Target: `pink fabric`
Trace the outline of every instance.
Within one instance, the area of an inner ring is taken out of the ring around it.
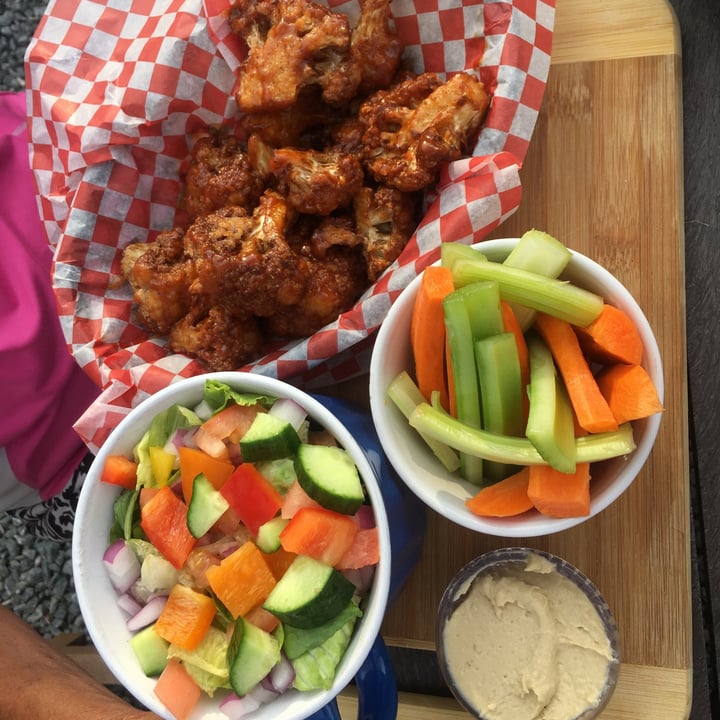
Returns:
[[[39,218],[28,154],[26,102],[24,93],[0,93],[0,185],[3,189],[0,204],[0,445],[4,448],[16,478],[37,490],[43,500],[60,493],[87,449],[71,425],[98,395],[98,389],[70,356],[61,331],[54,294],[51,288],[50,271],[52,256]]]

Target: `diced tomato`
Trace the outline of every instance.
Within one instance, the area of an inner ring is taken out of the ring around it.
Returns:
[[[163,704],[177,720],[186,720],[201,697],[202,690],[192,678],[180,661],[176,658],[171,658],[159,677],[154,689],[154,693]]]
[[[280,534],[281,545],[285,550],[299,554],[307,555],[330,565],[335,566],[350,548],[359,529],[353,518],[321,507],[317,508],[306,507],[298,510]]]
[[[197,447],[212,457],[224,461],[228,461],[229,457],[229,453],[228,448],[224,440],[215,435],[208,432],[201,426],[198,427],[193,436],[193,440]]]
[[[274,577],[278,580],[282,577],[297,555],[296,553],[290,552],[281,547],[275,551],[270,553],[262,553],[264,559],[271,571]]]
[[[172,490],[169,486],[164,486],[141,508],[141,525],[149,540],[162,555],[177,569],[181,568],[195,544],[196,540],[187,528],[187,506]]]
[[[286,519],[290,519],[301,507],[311,507],[316,508],[323,507],[308,495],[296,479],[287,490],[284,496],[281,511],[281,516]]]
[[[135,489],[137,481],[137,464],[123,455],[111,455],[107,457],[101,473],[100,480],[106,483],[117,485],[130,490]]]
[[[234,510],[230,506],[223,514],[213,527],[215,531],[223,536],[232,536],[240,528],[241,522]]]
[[[202,450],[197,448],[183,446],[179,448],[180,472],[182,484],[183,495],[185,502],[189,503],[192,492],[193,481],[198,474],[203,474],[217,490],[226,482],[234,470],[233,464],[229,461],[212,457]]]
[[[274,615],[262,607],[262,605],[258,605],[247,613],[244,617],[244,619],[269,633],[273,632],[279,624],[279,619]]]
[[[139,498],[139,505],[141,509],[159,492],[160,488],[158,487],[149,487],[143,486],[140,491]]]
[[[238,466],[230,477],[221,488],[220,492],[240,519],[254,536],[256,535],[260,526],[275,516],[280,509],[283,499],[278,490],[250,463],[243,463]]]
[[[337,563],[336,568],[341,570],[356,569],[370,565],[378,564],[379,558],[379,536],[377,527],[359,529],[354,539],[352,544],[348,550]]]
[[[232,403],[203,423],[201,427],[204,431],[221,439],[229,439],[233,442],[237,442],[245,433],[252,423],[260,408],[257,404],[250,406],[237,405]]]

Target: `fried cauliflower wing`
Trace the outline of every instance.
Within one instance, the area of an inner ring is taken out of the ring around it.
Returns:
[[[185,253],[192,259],[195,269],[195,279],[190,290],[193,295],[210,297],[223,305],[230,314],[242,318],[249,315],[262,316],[270,315],[278,308],[296,303],[304,291],[307,279],[305,263],[297,257],[285,239],[289,212],[286,200],[272,190],[266,190],[253,214],[249,215],[240,208],[226,208],[198,219],[189,227],[185,237]]]
[[[310,0],[279,0],[273,3],[260,0],[235,0],[230,8],[229,21],[231,30],[241,36],[248,44],[248,55],[241,67],[235,96],[238,107],[242,112],[253,113],[287,109],[296,102],[300,89],[310,85],[320,85],[323,100],[331,105],[344,104],[354,95],[358,82],[357,71],[350,57],[351,33],[348,18]]]
[[[352,307],[367,285],[367,279],[364,261],[357,248],[335,246],[328,249],[323,258],[316,258],[309,253],[306,254],[309,271],[308,281],[304,294],[297,304],[291,307],[279,310],[265,320],[269,334],[282,338],[300,338],[309,336],[327,324],[337,319],[339,315]]]
[[[338,208],[350,204],[353,197],[362,186],[364,178],[363,166],[357,156],[330,150],[326,151],[306,150],[291,148],[281,148],[274,151],[269,167],[278,180],[280,190],[291,206],[300,212],[316,215],[328,215]]]
[[[375,190],[365,186],[356,196],[354,203],[355,222],[357,231],[363,238],[363,249],[369,281],[374,283],[383,272],[400,254],[415,230],[419,219],[418,214],[419,205],[417,196],[388,187],[381,187]]]
[[[263,344],[263,334],[256,319],[252,316],[238,317],[231,314],[221,303],[206,310],[199,306],[191,311],[173,325],[169,335],[169,345],[174,352],[185,353],[199,359],[212,371],[234,370],[259,355]]]
[[[351,55],[359,76],[357,92],[363,96],[390,85],[398,68],[402,51],[402,46],[391,20],[390,0],[362,0],[359,21],[352,31],[351,42]]]
[[[210,213],[224,206],[239,206],[249,209],[253,208],[264,189],[263,180],[253,170],[245,148],[240,140],[227,133],[218,132],[199,138],[193,147],[189,166],[185,176],[185,207],[192,217]]]
[[[161,233],[154,242],[146,243],[132,243],[125,248],[121,263],[123,272],[133,290],[134,299],[137,304],[138,317],[141,323],[152,332],[159,334],[167,334],[175,322],[186,314],[191,304],[191,296],[189,288],[194,278],[194,266],[184,255],[183,230],[179,228]]]
[[[416,78],[407,80],[388,90],[378,91],[361,105],[360,116],[366,128],[363,137],[365,163],[377,181],[407,192],[421,190],[436,181],[441,166],[450,161],[458,159],[469,149],[476,136],[489,105],[489,97],[479,79],[467,73],[458,73],[443,84],[434,74],[424,73]]]

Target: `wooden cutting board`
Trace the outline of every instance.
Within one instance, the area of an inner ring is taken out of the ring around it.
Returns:
[[[423,559],[386,616],[382,634],[390,645],[433,650],[434,615],[443,590],[456,571],[471,558],[496,547],[521,544],[548,550],[574,563],[597,584],[615,613],[621,636],[623,663],[618,687],[602,717],[608,720],[648,719],[671,720],[688,717],[691,702],[692,668],[689,471],[685,337],[681,67],[679,30],[667,0],[557,0],[552,63],[544,102],[522,173],[523,199],[519,210],[494,233],[494,237],[515,237],[531,227],[543,229],[609,268],[638,299],[657,335],[665,372],[665,411],[654,453],[632,487],[611,507],[581,526],[550,537],[524,540],[486,537],[453,525],[429,510]],[[401,692],[398,716],[401,720],[447,720],[469,717],[452,699]],[[103,683],[115,682],[92,648],[68,646],[68,653]],[[351,687],[337,699],[345,720],[357,718],[357,701]]]
[[[626,494],[611,507],[584,525],[551,537],[527,540],[491,538],[457,527],[430,511],[423,560],[386,616],[383,632],[388,644],[433,649],[434,616],[442,590],[455,572],[471,558],[494,547],[523,544],[551,551],[580,567],[601,589],[614,612],[621,632],[623,665],[619,685],[603,718],[687,718],[691,701],[692,669],[689,473],[685,339],[681,64],[679,30],[667,0],[557,0],[553,55],[545,99],[522,173],[523,198],[519,211],[495,232],[494,237],[515,237],[533,226],[547,231],[610,269],[637,298],[658,338],[665,372],[665,411],[658,439],[648,464]],[[403,694],[399,717],[461,717],[465,715],[451,700]],[[354,717],[354,701],[345,699],[345,717]]]

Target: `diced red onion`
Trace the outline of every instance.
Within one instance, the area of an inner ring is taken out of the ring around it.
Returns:
[[[237,443],[231,442],[227,442],[226,445],[228,453],[229,460],[236,466],[242,463],[242,455],[240,447]]]
[[[163,596],[155,596],[148,601],[140,610],[127,621],[127,627],[131,632],[135,632],[155,622],[160,615],[167,601],[167,597]]]
[[[374,512],[371,505],[366,504],[362,504],[355,515],[356,520],[360,529],[369,529],[376,526]]]
[[[245,695],[241,697],[232,693],[222,700],[218,708],[232,720],[237,720],[258,709],[261,704],[259,700],[250,694]]]
[[[213,411],[209,404],[203,399],[199,404],[195,406],[194,411],[197,416],[203,421],[209,419],[213,415]]]
[[[140,563],[136,555],[124,540],[120,539],[112,543],[106,550],[103,556],[103,561],[112,585],[119,594],[127,592],[140,576]]]
[[[132,616],[141,610],[142,604],[135,599],[128,591],[118,596],[117,603],[121,610],[128,616]]]
[[[290,687],[295,677],[294,667],[288,658],[283,654],[281,654],[281,660],[272,669],[269,674],[269,678],[273,688],[279,693],[285,693]]]
[[[278,692],[274,688],[271,682],[266,683],[262,681],[256,685],[248,694],[251,695],[261,703],[259,704],[265,704],[272,701],[278,696]]]
[[[370,590],[374,576],[375,570],[375,565],[369,565],[356,569],[343,570],[342,574],[355,585],[358,594],[364,595]]]
[[[168,596],[168,590],[160,592],[146,587],[139,579],[128,589],[129,594],[139,603],[143,605],[147,604],[151,599],[157,596]]]
[[[268,413],[280,419],[288,421],[297,431],[307,417],[307,413],[303,407],[290,398],[279,398],[274,403]]]
[[[183,437],[183,446],[188,447],[194,448],[197,446],[195,440],[195,434],[197,430],[197,427],[187,429]]]

